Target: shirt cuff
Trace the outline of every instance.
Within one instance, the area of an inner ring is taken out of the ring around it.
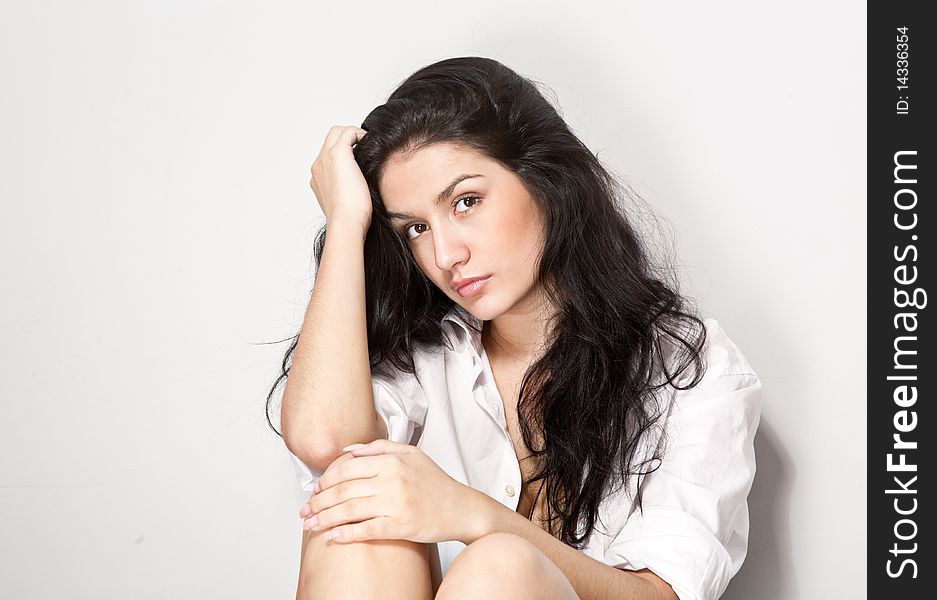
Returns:
[[[410,444],[416,425],[408,414],[404,399],[398,399],[393,392],[381,381],[374,379],[372,385],[375,409],[385,423],[388,434],[388,440],[403,444]]]
[[[648,507],[643,512],[635,510],[622,530],[607,548],[604,562],[614,567],[632,570],[647,568],[670,585],[680,600],[716,600],[725,590],[735,570],[732,560],[725,546],[694,517],[680,510],[666,507]]]
[[[315,484],[321,476],[322,472],[311,468],[295,455],[287,449],[286,449],[303,492],[310,492],[314,489]]]

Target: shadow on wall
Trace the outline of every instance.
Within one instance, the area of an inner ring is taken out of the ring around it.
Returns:
[[[756,473],[749,497],[750,525],[749,543],[747,556],[739,572],[729,584],[722,600],[789,600],[794,592],[792,584],[798,575],[793,571],[791,551],[790,499],[795,471],[790,455],[786,452],[771,424],[763,419],[756,434],[754,443],[756,456]]]

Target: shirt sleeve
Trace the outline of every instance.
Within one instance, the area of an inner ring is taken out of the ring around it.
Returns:
[[[389,440],[404,444],[416,444],[416,429],[421,428],[425,420],[427,405],[423,391],[414,375],[407,373],[398,373],[393,379],[372,374],[372,387],[375,409],[386,425]],[[284,445],[303,491],[310,493],[323,472],[307,465]]]
[[[724,592],[730,579],[738,572],[746,555],[749,526],[747,499],[755,473],[754,437],[760,418],[761,382],[739,351],[712,318],[706,322],[710,328],[706,354],[707,372],[694,388],[676,391],[664,427],[666,445],[659,468],[645,477],[642,483],[643,513],[636,507],[607,548],[604,562],[614,567],[634,570],[647,568],[671,585],[679,600],[716,600]]]

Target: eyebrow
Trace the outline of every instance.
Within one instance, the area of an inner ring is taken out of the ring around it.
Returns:
[[[435,206],[446,200],[453,192],[456,186],[461,182],[467,179],[485,176],[481,174],[461,174],[454,179],[449,185],[438,194],[434,202],[434,206]],[[415,215],[405,212],[389,212],[387,215],[389,219],[402,219],[415,218]]]

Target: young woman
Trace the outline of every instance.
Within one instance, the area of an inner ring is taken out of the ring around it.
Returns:
[[[700,319],[677,292],[674,273],[652,263],[625,201],[631,198],[570,129],[533,83],[493,59],[451,58],[416,71],[357,127],[332,127],[313,165],[311,185],[328,222],[316,242],[316,283],[301,330],[283,361],[282,436],[309,499],[300,512],[304,526],[298,598],[649,598],[711,599],[719,597],[747,554],[748,496],[755,470],[753,444],[760,413],[760,380],[715,319]]]

